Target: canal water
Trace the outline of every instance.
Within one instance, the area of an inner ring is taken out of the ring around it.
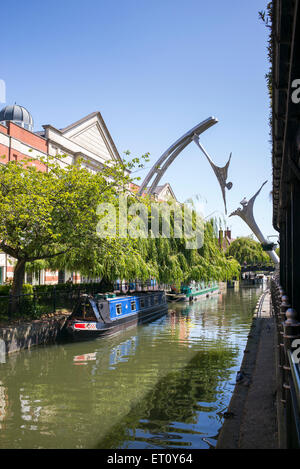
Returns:
[[[6,363],[0,363],[0,448],[101,448],[105,449],[206,448],[216,444],[217,435],[223,421],[222,414],[228,406],[234,387],[236,373],[239,369],[247,339],[255,306],[261,289],[257,287],[247,287],[203,299],[193,304],[171,303],[168,314],[153,322],[121,333],[113,337],[78,343],[68,343],[32,348],[7,357]]]

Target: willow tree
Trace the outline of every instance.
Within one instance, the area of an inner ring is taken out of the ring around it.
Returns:
[[[46,171],[38,171],[28,160],[0,165],[0,249],[16,260],[11,294],[16,297],[21,293],[26,265],[34,266],[37,261],[42,265],[42,261],[51,268],[68,268],[89,276],[100,276],[106,280],[111,281],[121,278],[128,280],[140,279],[145,280],[154,277],[161,283],[174,283],[227,278],[236,273],[237,265],[232,259],[226,259],[223,253],[219,250],[213,230],[213,226],[211,222],[197,224],[197,215],[192,211],[183,213],[184,230],[179,234],[174,210],[170,212],[170,232],[158,232],[168,214],[163,214],[155,229],[153,222],[152,200],[146,197],[138,198],[128,190],[131,179],[128,171],[134,167],[141,167],[148,157],[147,153],[141,159],[135,158],[128,162],[108,164],[102,171],[94,174],[82,167],[80,161],[73,165],[63,165],[55,159],[44,160]],[[137,201],[145,212],[144,224],[147,231],[146,236],[137,236],[136,218],[132,209]],[[106,234],[99,236],[98,227],[100,222],[106,227],[105,212],[98,211],[99,207],[111,207],[115,215],[107,225],[113,225],[112,235]],[[125,194],[129,210],[124,220],[121,216],[120,199]],[[132,228],[127,234],[120,235],[123,224]],[[189,231],[195,235],[196,245],[191,242]],[[179,212],[183,210],[183,206],[178,205]]]
[[[214,231],[213,222],[202,222],[198,227],[193,212],[189,214],[181,205],[177,205],[177,211],[181,213],[184,228],[181,233],[176,232],[175,214],[173,210],[160,210],[159,221],[156,220],[159,232],[155,232],[153,224],[154,215],[153,210],[153,204],[156,211],[169,206],[173,207],[171,203],[154,204],[152,199],[146,197],[140,198],[127,194],[126,202],[128,210],[126,221],[129,225],[135,219],[130,210],[136,202],[142,203],[142,207],[145,212],[144,227],[146,231],[142,237],[138,235],[138,223],[133,225],[137,228],[127,232],[126,238],[118,237],[118,230],[114,230],[114,235],[106,238],[104,243],[97,245],[88,245],[86,250],[78,248],[48,260],[48,267],[52,269],[66,269],[78,271],[83,275],[91,277],[100,277],[110,283],[118,279],[147,281],[151,276],[161,283],[174,283],[178,285],[192,281],[213,280],[225,280],[239,275],[240,265],[233,259],[227,259],[222,251],[220,251]],[[118,197],[111,201],[115,214],[116,228],[120,226],[119,200],[122,193],[118,192]],[[193,245],[189,231],[198,239],[198,244]],[[169,230],[162,229],[169,224]]]
[[[266,252],[262,248],[261,244],[253,239],[249,237],[241,237],[236,239],[231,243],[226,252],[226,255],[232,257],[238,261],[241,266],[245,263],[251,265],[258,263],[270,264],[270,259]]]

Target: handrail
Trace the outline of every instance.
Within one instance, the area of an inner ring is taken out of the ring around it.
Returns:
[[[296,363],[294,358],[293,353],[289,348],[287,352],[288,357],[294,386],[295,388],[297,399],[299,410],[300,408],[300,374],[299,363]]]
[[[294,357],[292,351],[288,348],[287,352],[291,373],[289,378],[289,382],[291,399],[291,411],[292,417],[294,421],[294,428],[296,432],[292,430],[294,434],[294,438],[293,439],[297,441],[297,449],[300,445],[300,374],[299,363],[295,363]]]

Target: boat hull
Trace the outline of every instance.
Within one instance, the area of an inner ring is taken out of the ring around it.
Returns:
[[[207,298],[210,296],[214,295],[219,293],[219,288],[214,288],[216,289],[208,289],[204,291],[197,293],[191,293],[190,295],[186,295],[184,299],[184,301],[188,302],[192,301],[196,301]]]
[[[79,340],[88,340],[94,338],[109,336],[120,332],[126,329],[146,323],[156,319],[167,313],[168,309],[167,303],[156,308],[149,308],[148,310],[144,311],[106,323],[99,323],[95,322],[91,323],[87,321],[68,321],[66,325],[66,331],[70,339],[78,341]],[[86,324],[85,328],[75,329],[79,325]],[[92,324],[94,328],[88,328]]]
[[[204,299],[212,295],[218,294],[220,292],[219,287],[215,288],[212,288],[204,290],[199,292],[188,294],[167,294],[167,301],[172,302],[189,302],[196,301],[200,300],[204,298]]]

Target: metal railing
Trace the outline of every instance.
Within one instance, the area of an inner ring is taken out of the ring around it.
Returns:
[[[277,374],[277,401],[279,421],[279,442],[281,447],[291,449],[300,448],[300,371],[299,364],[294,360],[295,344],[299,347],[300,343],[300,323],[297,318],[297,313],[291,306],[288,298],[279,283],[279,277],[277,273],[272,280],[271,285],[272,310],[276,324],[276,346],[277,352],[276,356]]]
[[[45,291],[39,287],[34,287],[32,292],[17,296],[9,295],[0,295],[0,323],[4,321],[23,317],[28,318],[37,318],[45,314],[52,314],[58,312],[65,313],[71,311],[81,294],[89,294],[93,295],[102,292],[107,291],[101,283],[88,283],[87,284],[61,285],[45,286]],[[139,289],[155,290],[161,288],[165,289],[167,285],[154,285],[149,281],[143,282],[131,282],[123,283],[122,287],[128,292],[133,291],[138,288]],[[120,285],[114,284],[114,290],[118,291]]]
[[[62,313],[71,311],[81,294],[92,294],[92,295],[101,291],[101,284],[77,284],[69,287],[61,288],[55,285],[48,288],[44,291],[33,288],[33,292],[17,296],[7,295],[0,296],[0,322],[6,320],[15,319],[23,317],[28,318],[37,318],[45,314],[52,314],[60,311]]]

